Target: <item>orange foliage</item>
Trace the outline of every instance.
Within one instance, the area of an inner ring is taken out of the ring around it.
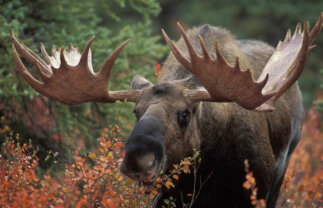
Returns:
[[[253,174],[249,169],[250,166],[249,165],[248,160],[246,160],[244,161],[246,176],[246,180],[242,185],[245,189],[250,190],[251,194],[250,195],[250,200],[252,205],[256,208],[265,208],[265,200],[263,199],[258,199],[257,197],[257,193],[256,180],[253,175]]]
[[[158,78],[161,74],[161,68],[160,64],[155,64],[154,66],[154,70],[156,70],[155,76],[156,75]]]
[[[323,177],[323,168],[322,164],[323,160],[323,134],[321,130],[322,129],[321,116],[311,108],[306,119],[305,117],[302,129],[302,137],[290,160],[289,164],[281,190],[281,194],[276,207],[298,208],[299,207],[323,207],[322,195],[323,183],[322,185]]]
[[[28,207],[75,207],[79,208],[86,207],[105,207],[109,208],[122,207],[136,207],[148,204],[149,196],[143,196],[143,190],[137,188],[135,183],[128,178],[125,178],[119,171],[119,165],[124,154],[123,149],[124,144],[117,135],[118,127],[110,131],[106,129],[99,139],[99,146],[96,152],[88,153],[87,157],[81,157],[79,147],[75,153],[75,160],[73,163],[66,165],[64,173],[58,178],[51,177],[48,172],[42,179],[38,177],[35,170],[38,164],[38,160],[35,151],[32,151],[32,146],[27,144],[19,145],[19,136],[8,139],[2,149],[2,154],[0,160],[0,207],[21,208]]]
[[[150,207],[152,202],[152,198],[157,194],[159,189],[164,185],[167,189],[174,187],[172,179],[178,180],[180,172],[189,172],[189,168],[192,158],[188,158],[184,160],[178,165],[174,165],[175,169],[171,171],[170,175],[165,175],[155,181],[155,184],[148,188],[140,186],[129,178],[125,177],[120,173],[119,168],[121,162],[124,155],[124,143],[118,135],[119,127],[115,126],[112,130],[106,128],[99,139],[99,146],[95,152],[90,152],[85,156],[80,156],[81,147],[79,146],[75,152],[74,158],[75,162],[65,165],[65,171],[58,178],[54,178],[48,173],[41,178],[37,176],[36,171],[38,164],[38,160],[31,144],[19,145],[19,134],[14,137],[10,136],[6,141],[2,148],[2,153],[0,156],[0,207],[16,208],[33,207],[49,207],[53,208],[70,207],[82,208],[89,207],[104,207],[108,208],[127,207]],[[3,129],[0,129],[0,133],[6,134],[11,129],[7,127]]]
[[[38,163],[36,152],[30,144],[19,144],[19,135],[11,135],[2,146],[0,158],[0,207],[16,208],[33,207],[49,207],[53,208],[68,207],[84,208],[89,207],[105,207],[109,208],[124,207],[151,207],[152,199],[157,193],[159,188],[163,186],[170,188],[174,187],[174,181],[179,180],[180,175],[184,173],[189,174],[197,161],[197,155],[186,159],[177,164],[173,164],[173,169],[166,175],[157,179],[153,187],[148,190],[122,175],[118,169],[124,155],[123,149],[124,143],[118,135],[119,126],[112,129],[105,129],[100,138],[98,148],[92,152],[88,152],[86,156],[82,156],[80,146],[76,149],[73,162],[66,164],[64,173],[57,177],[53,177],[48,173],[41,177],[36,174]],[[323,136],[319,129],[320,121],[319,115],[311,110],[308,117],[304,122],[301,140],[291,159],[282,188],[281,196],[276,207],[322,207],[322,180],[323,174],[322,165],[323,155],[322,140]],[[242,186],[251,191],[251,203],[256,207],[264,207],[264,200],[257,199],[257,193],[256,182],[246,161],[246,181]],[[0,129],[1,134],[8,134],[10,127],[6,126]],[[172,199],[168,199],[167,204],[171,204]]]

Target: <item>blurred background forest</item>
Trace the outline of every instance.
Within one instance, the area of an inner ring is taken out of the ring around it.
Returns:
[[[323,1],[317,0],[287,0],[283,1],[273,0],[247,0],[243,1],[221,0],[210,1],[206,0],[97,0],[90,1],[86,0],[71,1],[65,0],[51,1],[47,0],[0,0],[0,129],[6,129],[20,134],[20,138],[31,139],[39,148],[38,154],[42,168],[57,168],[53,161],[62,161],[71,157],[71,151],[75,148],[77,143],[83,143],[86,149],[94,148],[103,129],[116,124],[120,126],[125,139],[136,121],[132,111],[133,103],[122,103],[110,104],[88,103],[80,105],[67,106],[39,95],[20,76],[12,56],[11,43],[9,39],[9,30],[13,29],[19,40],[39,54],[39,43],[43,42],[49,52],[53,44],[59,47],[72,43],[81,50],[92,36],[97,35],[92,47],[94,68],[98,69],[101,63],[115,47],[127,39],[131,39],[130,43],[123,51],[117,61],[108,87],[113,90],[124,89],[129,89],[132,77],[137,74],[142,74],[154,83],[157,79],[154,68],[155,64],[162,64],[167,55],[169,50],[161,36],[160,29],[164,28],[174,40],[180,38],[175,26],[177,21],[182,22],[186,28],[200,25],[205,23],[227,28],[239,39],[255,39],[264,41],[274,46],[284,37],[288,28],[294,29],[298,22],[309,21],[312,26],[323,8]],[[323,99],[322,89],[323,49],[323,35],[321,34],[315,43],[320,46],[311,53],[299,82],[304,95],[304,104],[307,109],[313,105],[313,101],[320,105],[319,99]],[[5,136],[0,133],[0,142],[4,142]],[[47,156],[55,152],[55,160]],[[34,67],[29,66],[32,72]]]

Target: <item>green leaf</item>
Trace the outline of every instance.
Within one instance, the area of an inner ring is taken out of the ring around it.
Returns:
[[[170,200],[168,199],[164,199],[163,202],[167,205],[171,204],[170,203]]]

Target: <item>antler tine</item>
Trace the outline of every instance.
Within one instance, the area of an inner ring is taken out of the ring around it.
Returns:
[[[226,64],[227,66],[227,63],[223,56],[222,55],[219,49],[219,46],[218,41],[215,41],[215,48],[216,52],[217,60],[218,61],[223,64]]]
[[[218,41],[215,41],[215,51],[216,57],[213,58],[206,48],[203,40],[201,36],[198,36],[199,38],[201,49],[203,56],[199,55],[196,51],[181,25],[178,23],[179,30],[187,47],[190,58],[190,62],[186,59],[184,59],[181,53],[174,43],[172,43],[164,31],[163,32],[166,41],[170,46],[175,56],[182,65],[190,71],[207,91],[195,90],[188,91],[187,95],[191,102],[204,101],[231,102],[236,102],[247,109],[253,109],[275,95],[273,94],[262,95],[261,93],[262,87],[266,84],[268,77],[260,82],[255,82],[252,77],[250,70],[246,70],[242,71],[240,68],[239,58],[237,56],[235,65],[232,68],[225,59],[220,51]],[[254,100],[254,102],[250,104],[249,100]]]
[[[14,35],[13,30],[10,30],[10,38],[16,49],[20,54],[30,62],[35,65],[36,65],[37,61],[39,61],[43,69],[48,70],[47,68],[47,64],[36,54],[25,46],[17,41],[16,37]]]
[[[50,61],[50,57],[47,52],[43,43],[41,41],[40,45],[41,51],[48,65],[49,64],[52,63]]]
[[[131,40],[127,40],[124,42],[115,49],[112,53],[104,62],[101,67],[101,69],[98,74],[98,76],[106,78],[109,78],[113,67],[116,60],[118,56],[123,49],[130,41]]]
[[[174,55],[177,59],[184,67],[190,71],[192,70],[191,64],[184,56],[180,51],[178,48],[168,36],[164,30],[163,28],[162,30],[162,34],[165,40],[170,47]]]
[[[205,59],[211,59],[210,55],[208,54],[210,53],[208,53],[203,40],[201,36],[202,35],[199,35],[199,39],[202,51],[203,54]]]
[[[77,50],[77,47],[74,47],[72,43],[69,43],[69,49],[72,50]]]
[[[276,95],[264,103],[256,108],[257,111],[269,111],[274,109],[274,102],[297,80],[303,71],[307,55],[309,51],[310,46],[311,42],[309,31],[309,23],[304,21],[304,28],[302,33],[301,31],[300,24],[298,24],[294,33],[292,39],[288,39],[277,46],[276,50],[268,62],[258,80],[265,76],[269,75],[269,80],[262,90],[262,94],[272,93]],[[275,58],[277,54],[287,59],[282,61]],[[320,27],[318,24],[314,27]],[[281,69],[278,72],[277,68]],[[277,78],[271,78],[271,76],[275,77]]]
[[[129,41],[126,41],[117,48],[105,61],[100,72],[94,73],[92,66],[90,46],[94,39],[94,37],[88,42],[83,51],[82,56],[72,45],[68,51],[66,51],[62,48],[58,51],[53,47],[52,52],[52,56],[48,55],[43,44],[41,44],[41,50],[48,64],[47,64],[37,55],[29,49],[18,42],[15,38],[12,32],[13,53],[18,65],[19,70],[26,81],[38,92],[48,97],[59,101],[66,104],[78,104],[91,101],[109,103],[118,100],[126,100],[135,102],[140,95],[141,91],[126,90],[122,91],[108,91],[107,85],[109,80],[108,79],[114,63],[117,57],[121,51]],[[35,79],[28,71],[19,57],[18,52],[36,67],[38,73],[44,82],[41,82]],[[49,73],[45,73],[44,69],[46,69]],[[50,71],[52,66],[53,71]],[[43,63],[46,64],[46,68],[45,67]]]
[[[323,24],[323,12],[321,12],[319,18],[313,28],[310,33],[309,42],[310,40],[310,45],[311,45],[319,33],[321,32]]]
[[[26,51],[28,51],[33,58],[36,64],[36,62],[39,62],[42,66],[44,68],[46,68],[47,64],[35,53],[23,44],[21,44]]]
[[[45,81],[48,80],[49,76],[52,74],[52,70],[51,69],[47,64],[47,63],[42,60],[38,55],[29,49],[29,48],[22,44],[25,49],[34,57],[34,61],[36,61],[33,63],[37,68],[38,75]]]
[[[31,85],[37,92],[42,93],[44,92],[41,90],[43,86],[43,83],[35,79],[28,71],[22,62],[18,54],[14,44],[12,44],[12,48],[14,57],[18,65],[18,69],[21,73],[23,77],[28,83],[30,85]]]
[[[321,30],[323,22],[323,13],[321,13],[319,19],[310,34],[309,31],[309,24],[305,21],[303,32],[301,24],[297,24],[294,34],[291,37],[291,31],[288,30],[283,42],[279,42],[275,51],[262,72],[257,81],[254,81],[251,73],[249,69],[243,71],[240,69],[239,56],[236,57],[235,65],[231,67],[221,52],[218,41],[215,41],[215,50],[216,58],[211,58],[209,53],[206,49],[203,39],[199,35],[199,39],[203,56],[198,55],[183,28],[178,24],[180,32],[186,44],[188,52],[190,56],[190,61],[183,58],[181,53],[175,45],[169,39],[163,31],[163,35],[170,46],[175,56],[196,78],[210,94],[213,101],[221,101],[225,102],[229,101],[236,102],[241,106],[247,109],[254,109],[264,111],[269,111],[274,109],[273,103],[298,79],[303,70],[308,51],[314,46],[309,46]],[[195,101],[197,99],[210,101],[210,96],[206,96],[205,92],[201,93],[196,91],[196,95],[190,91],[190,97],[194,97]]]
[[[310,43],[309,42],[309,24],[308,22],[304,22],[304,32],[303,30],[304,35],[302,45],[302,47],[298,56],[297,57],[297,61],[299,62],[296,68],[292,68],[287,76],[290,75],[290,77],[284,86],[281,88],[280,89],[275,96],[273,101],[275,101],[292,85],[299,77],[303,71],[307,54],[308,48]]]
[[[44,82],[48,81],[50,77],[50,74],[49,76],[45,74],[41,68],[41,67],[38,61],[36,63],[36,67],[38,75],[41,77]]]
[[[179,22],[177,22],[177,25],[180,32],[186,44],[189,54],[191,58],[191,59],[197,56],[198,57],[200,57],[196,52],[193,46],[187,36],[184,29],[183,28]]]
[[[60,67],[58,68],[63,69],[64,69],[68,67],[67,61],[66,60],[64,54],[65,51],[63,47],[61,48],[60,49]]]
[[[202,93],[197,90],[188,92],[190,98],[194,98],[193,102],[200,101],[220,101],[225,102],[229,101],[234,102],[247,109],[255,109],[261,111],[270,111],[274,109],[273,103],[298,79],[303,70],[308,51],[315,47],[310,45],[322,29],[323,21],[323,13],[321,13],[319,18],[310,34],[308,21],[304,23],[304,28],[302,33],[301,24],[297,24],[293,37],[289,29],[283,42],[279,42],[275,51],[263,70],[257,81],[255,82],[249,69],[243,71],[240,69],[239,56],[237,56],[235,65],[231,67],[219,49],[219,43],[215,40],[215,50],[216,58],[211,58],[209,53],[206,49],[202,38],[199,36],[203,57],[196,53],[194,48],[184,30],[178,22],[178,26],[181,33],[186,44],[188,52],[190,56],[190,61],[186,60],[173,42],[169,39],[164,31],[163,32],[165,39],[170,46],[175,56],[182,65],[189,70],[204,87],[210,95],[209,97],[204,90]],[[225,50],[225,45],[222,50]]]
[[[11,29],[10,33],[10,37],[13,43],[14,50],[12,51],[16,54],[14,56],[17,62],[19,67],[18,66],[19,69],[24,75],[29,77],[29,82],[33,82],[38,81],[35,79],[33,77],[28,71],[25,67],[18,55],[17,50],[22,54],[24,58],[25,58],[37,67],[37,71],[40,77],[41,77],[45,82],[50,74],[50,70],[46,63],[36,54],[28,48],[22,44],[18,42],[14,35],[13,31]],[[38,84],[33,84],[34,87]],[[17,59],[18,57],[19,61]]]
[[[301,34],[302,32],[301,24],[299,23],[297,23],[293,36],[296,36],[297,34]]]
[[[291,31],[289,28],[288,30],[285,37],[284,41],[286,41],[290,40],[291,36]]]
[[[83,51],[79,62],[78,65],[83,66],[85,67],[83,68],[87,68],[88,64],[88,57],[90,49],[90,47],[95,38],[95,36],[92,36],[92,37],[88,42]]]
[[[56,49],[56,47],[53,43],[51,51],[52,55],[53,58],[57,59],[58,57],[58,53]]]

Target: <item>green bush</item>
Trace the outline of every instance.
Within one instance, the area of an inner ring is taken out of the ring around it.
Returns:
[[[160,7],[156,0],[124,1],[126,0],[106,1],[101,0],[89,1],[85,0],[71,1],[64,0],[54,1],[38,0],[34,1],[14,0],[0,0],[0,106],[0,115],[4,118],[0,124],[1,126],[10,125],[13,131],[19,133],[25,138],[39,138],[36,143],[49,151],[49,147],[58,149],[66,146],[73,147],[77,141],[71,140],[76,137],[85,142],[87,148],[93,147],[103,128],[113,124],[119,124],[127,134],[135,120],[132,111],[133,104],[129,103],[106,104],[90,103],[68,106],[43,97],[35,99],[38,95],[21,77],[18,72],[17,67],[12,55],[11,44],[9,37],[9,30],[13,29],[19,40],[40,55],[39,45],[42,41],[49,52],[53,44],[59,47],[66,46],[70,43],[82,49],[90,38],[95,34],[96,38],[92,46],[93,62],[94,68],[98,70],[102,61],[120,44],[127,39],[131,39],[130,43],[121,53],[114,67],[108,87],[113,90],[130,89],[131,78],[136,74],[142,74],[149,79],[155,79],[153,67],[166,53],[168,47],[159,43],[161,36],[152,35],[151,27],[152,23],[151,19],[160,13]],[[34,67],[26,63],[29,69],[35,75]],[[48,126],[48,122],[53,124]]]

